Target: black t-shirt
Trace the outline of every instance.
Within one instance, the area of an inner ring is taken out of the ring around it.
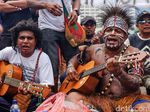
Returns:
[[[131,46],[135,47],[143,51],[145,51],[150,54],[150,39],[145,40],[147,39],[142,39],[139,35],[138,33],[134,34],[133,34],[129,36],[129,41]],[[145,64],[144,62],[145,68],[145,74],[146,74],[150,75],[150,56],[148,59],[147,57]]]
[[[136,33],[137,34],[130,35],[129,38],[130,45],[144,51],[148,51],[150,54],[150,39],[146,40],[140,38],[138,34]]]
[[[8,33],[8,30],[14,26],[20,21],[22,20],[26,20],[33,17],[33,13],[31,9],[29,8],[28,8],[18,11],[7,13],[2,13],[2,17],[1,15],[2,20],[2,24],[4,29],[4,33]]]
[[[2,15],[0,12],[0,24],[2,24],[2,17],[1,19]]]

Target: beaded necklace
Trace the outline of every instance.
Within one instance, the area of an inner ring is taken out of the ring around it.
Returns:
[[[110,79],[109,77],[109,81],[104,88],[100,93],[102,95],[104,95],[106,92],[110,87],[112,83],[115,76],[113,75],[115,74],[111,74]],[[126,44],[122,50],[121,49],[120,56],[121,56],[125,53],[126,49],[130,46],[126,46]],[[107,61],[106,55],[105,58]]]

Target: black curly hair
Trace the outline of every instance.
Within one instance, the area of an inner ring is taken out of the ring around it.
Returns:
[[[15,51],[16,49],[17,43],[19,32],[24,31],[30,31],[34,33],[35,38],[37,42],[35,47],[36,49],[40,49],[41,47],[42,32],[41,31],[38,27],[37,23],[30,19],[28,20],[23,20],[19,22],[12,28],[11,28],[10,32],[11,30],[12,36],[12,46]]]

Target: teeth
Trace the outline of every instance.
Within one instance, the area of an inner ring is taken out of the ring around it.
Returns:
[[[111,49],[113,46],[114,45],[110,45]]]
[[[114,45],[114,47],[117,47],[117,45]]]

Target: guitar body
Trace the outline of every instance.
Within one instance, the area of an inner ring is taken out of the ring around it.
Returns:
[[[78,81],[68,81],[67,78],[64,80],[59,90],[61,92],[67,93],[71,90],[74,89],[81,92],[81,93],[88,94],[92,93],[95,89],[95,88],[97,85],[99,81],[98,79],[92,76],[88,75],[89,76],[86,76],[82,78]],[[88,70],[94,67],[95,63],[94,61],[91,61],[86,64],[82,66],[83,65],[79,65],[77,69],[77,71],[79,75],[84,71]]]
[[[7,77],[14,78],[20,80],[22,79],[22,72],[21,68],[18,67],[8,63],[9,62],[4,61],[0,61],[0,76],[4,82],[6,76]],[[17,89],[17,88],[4,83],[1,85],[0,86],[0,96],[7,95],[12,95],[12,96],[16,94],[18,90]],[[12,82],[10,83],[14,83],[16,82]]]

